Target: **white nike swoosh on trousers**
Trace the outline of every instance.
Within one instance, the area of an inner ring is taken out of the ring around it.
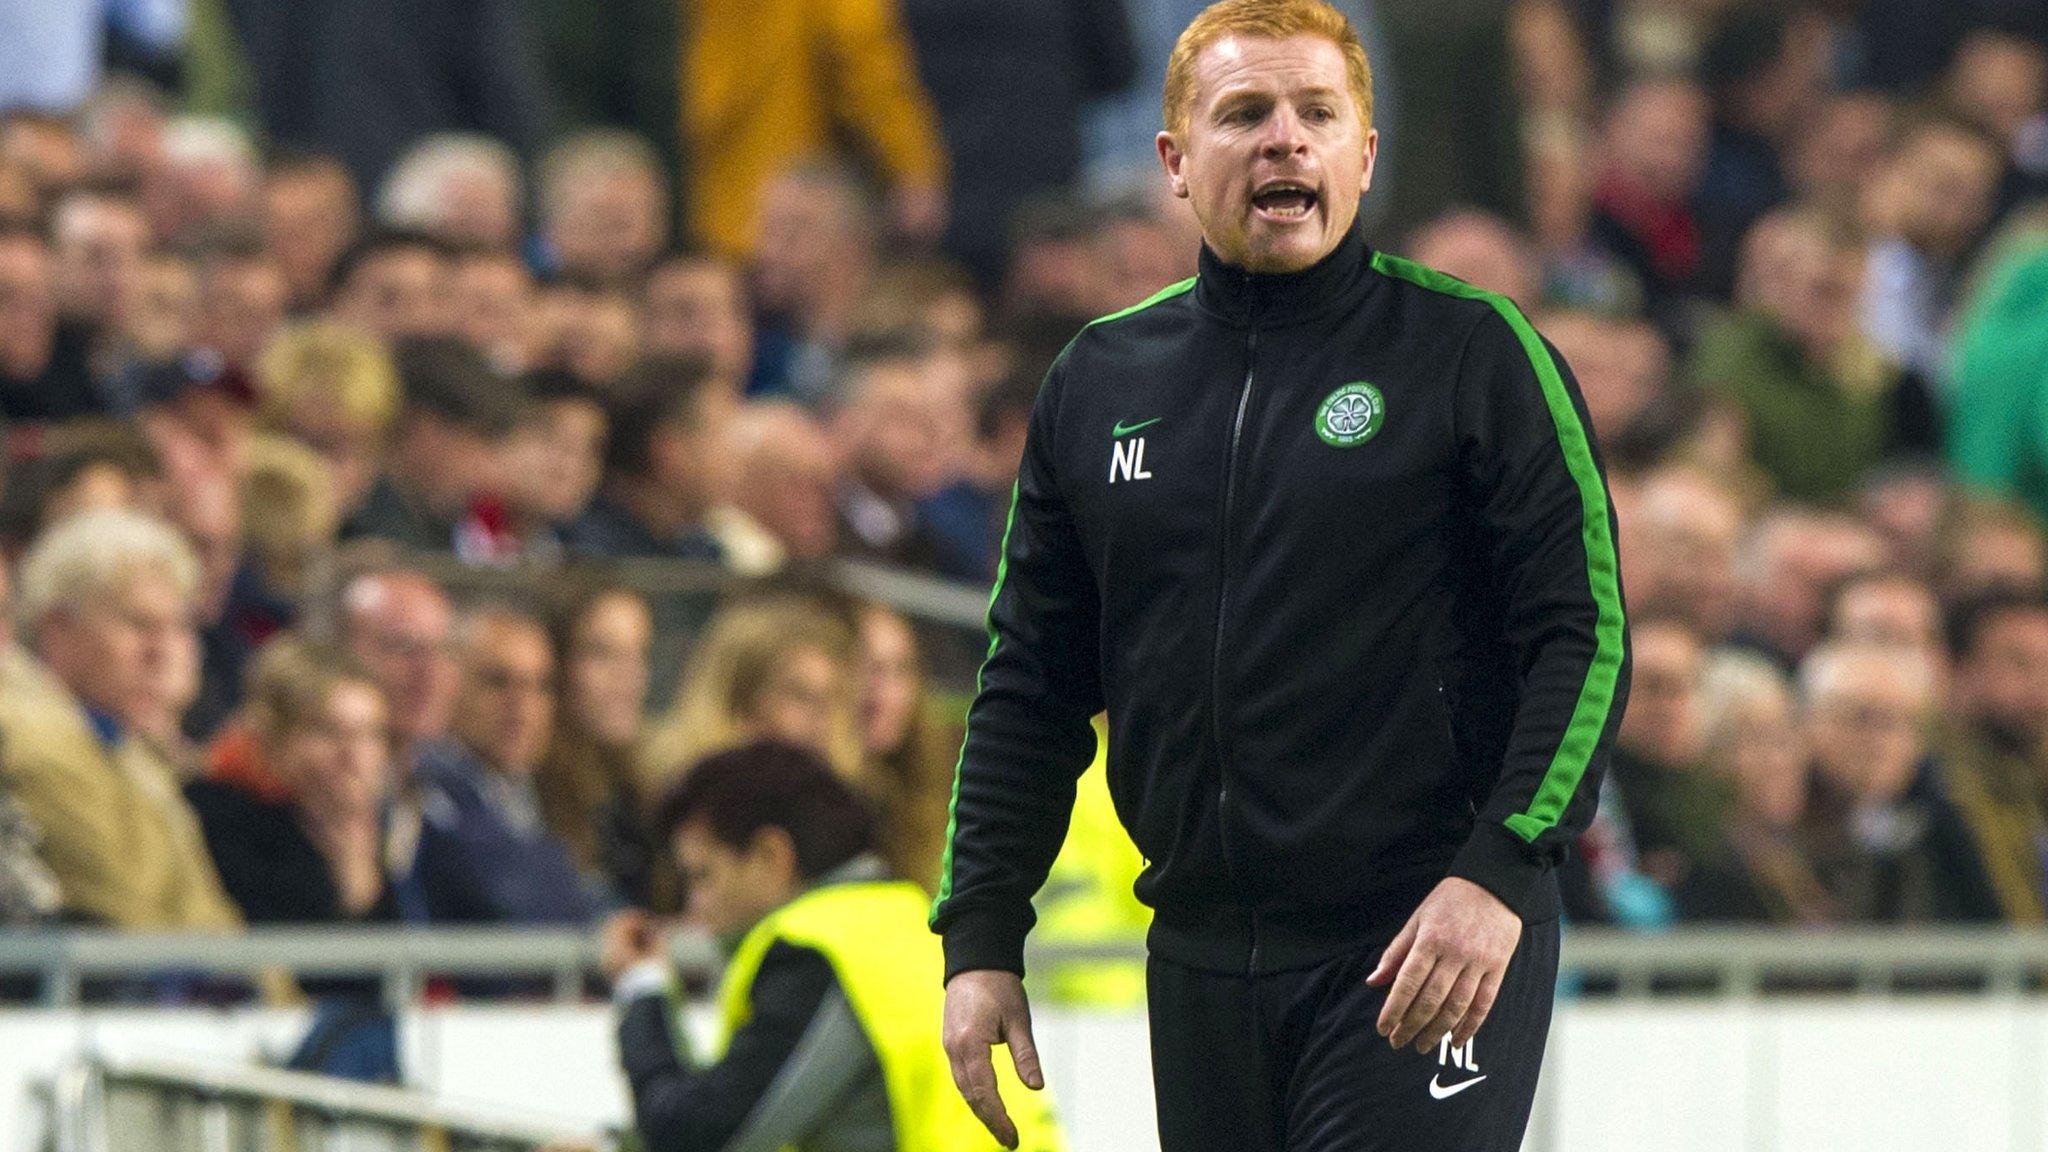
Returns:
[[[1430,1095],[1435,1099],[1440,1100],[1445,1099],[1477,1084],[1487,1078],[1484,1074],[1472,1079],[1448,1086],[1444,1086],[1439,1083],[1439,1077],[1433,1076],[1429,1086]]]

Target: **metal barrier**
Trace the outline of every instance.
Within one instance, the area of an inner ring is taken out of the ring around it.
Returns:
[[[113,1061],[95,1057],[68,1068],[46,1087],[45,1152],[162,1152],[171,1148],[200,1152],[263,1152],[306,1149],[377,1150],[536,1152],[546,1149],[604,1149],[616,1143],[608,1134],[562,1130],[486,1117],[451,1109],[420,1093],[314,1075],[260,1068],[227,1068],[163,1061]]]
[[[1958,928],[1935,931],[1862,929],[1831,931],[1702,928],[1648,935],[1589,929],[1566,931],[1561,963],[1572,985],[1630,998],[1673,994],[1760,998],[1783,991],[1905,995],[1928,987],[2003,995],[2039,993],[2048,982],[2048,929]],[[89,981],[171,970],[255,976],[283,969],[303,977],[368,977],[378,979],[390,1004],[410,1003],[428,978],[514,977],[543,979],[558,1002],[582,999],[597,968],[597,945],[589,935],[555,930],[362,927],[358,928],[258,929],[238,936],[134,935],[69,930],[0,932],[0,977],[32,977],[45,1006],[75,1005]],[[1141,958],[1132,945],[1040,946],[1028,954],[1034,973],[1068,963]],[[720,959],[709,938],[684,934],[676,939],[673,955],[681,971],[694,976],[715,975]]]

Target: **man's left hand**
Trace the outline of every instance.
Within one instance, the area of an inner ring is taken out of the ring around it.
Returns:
[[[661,924],[647,913],[636,909],[629,909],[613,915],[603,926],[600,933],[600,966],[608,981],[615,983],[630,969],[647,960],[664,958],[667,953],[667,941]]]
[[[1522,920],[1491,892],[1463,878],[1447,877],[1429,894],[1386,950],[1366,984],[1391,985],[1376,1027],[1395,1049],[1412,1044],[1423,1053],[1449,1035],[1454,1045],[1467,1044],[1490,1012],[1522,931]]]

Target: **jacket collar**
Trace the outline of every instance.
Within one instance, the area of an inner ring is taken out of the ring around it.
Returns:
[[[1297,273],[1255,274],[1225,262],[1206,243],[1202,246],[1195,300],[1200,307],[1231,325],[1262,328],[1286,326],[1307,321],[1335,309],[1352,307],[1370,284],[1371,251],[1363,239],[1361,226],[1356,220],[1334,249],[1316,264]]]

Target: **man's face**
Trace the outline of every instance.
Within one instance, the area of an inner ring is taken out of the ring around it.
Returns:
[[[1846,658],[1846,665],[1823,691],[1807,703],[1807,730],[1819,770],[1837,785],[1859,800],[1890,801],[1905,793],[1926,750],[1925,727],[1932,701],[1924,668],[1905,672],[1912,658],[1876,652]]]
[[[197,275],[189,262],[177,257],[161,255],[145,260],[130,307],[126,308],[122,335],[144,360],[161,361],[176,358],[188,350],[197,335],[201,312],[201,297]]]
[[[515,431],[507,443],[508,469],[507,482],[520,509],[550,523],[565,521],[580,512],[589,501],[600,479],[608,419],[603,409],[594,403],[577,400],[556,400],[545,404]]]
[[[1908,238],[1937,257],[1959,256],[1990,218],[2002,171],[2002,159],[1985,141],[1956,131],[1928,129],[1903,150],[1897,162],[1908,197],[1904,228]]]
[[[1957,669],[1957,685],[1965,707],[1981,722],[1996,728],[2008,739],[2031,744],[2039,753],[2048,754],[2048,609],[2039,608],[2004,612],[1986,622],[1980,629],[1974,651]]]
[[[454,717],[454,733],[496,771],[522,776],[529,775],[537,766],[550,738],[554,704],[554,658],[546,633],[530,622],[488,617],[475,624],[464,651]]]
[[[678,831],[672,844],[686,885],[689,916],[721,939],[738,936],[796,895],[800,886],[786,852],[776,853],[765,846],[770,833],[759,833],[745,850],[727,846],[698,821],[690,821]]]
[[[266,258],[237,259],[209,269],[204,277],[203,312],[203,343],[214,350],[227,364],[239,367],[252,365],[285,318],[288,299],[287,285],[280,266]]]
[[[943,402],[925,364],[914,359],[871,364],[857,387],[857,396],[837,421],[842,447],[863,481],[886,499],[913,499],[930,495],[944,480],[943,468],[948,461],[942,435],[946,422]]]
[[[467,258],[456,264],[451,281],[452,308],[457,332],[496,362],[516,370],[526,368],[534,341],[532,326],[535,301],[532,277],[514,257],[491,254]]]
[[[241,557],[242,508],[239,486],[230,480],[217,478],[185,487],[169,510],[175,523],[200,562],[201,578],[195,605],[195,616],[208,626],[218,621],[225,607]]]
[[[1606,143],[1612,162],[1628,180],[1650,195],[1667,200],[1681,200],[1690,196],[1705,167],[1711,116],[1710,102],[1702,90],[1688,82],[1651,82],[1627,90],[1610,117]]]
[[[789,174],[771,181],[762,192],[758,212],[758,239],[751,273],[756,297],[765,312],[802,315],[826,288],[865,268],[873,260],[869,242],[860,223],[861,209],[857,191],[798,174]]]
[[[837,525],[833,497],[839,477],[839,458],[830,440],[807,419],[794,416],[760,438],[739,462],[741,471],[753,481],[733,491],[734,500],[769,531],[796,559],[817,559],[830,554],[836,545]]]
[[[1196,62],[1194,90],[1184,132],[1161,132],[1156,143],[1175,194],[1190,200],[1209,246],[1227,263],[1261,274],[1304,270],[1332,251],[1351,226],[1363,191],[1368,187],[1377,141],[1350,93],[1344,55],[1334,42],[1301,34],[1284,39],[1228,36],[1206,48]]]
[[[350,587],[345,606],[345,645],[368,669],[390,703],[392,730],[402,745],[437,737],[447,732],[455,685],[455,664],[450,652],[451,608],[445,596],[425,579],[402,576],[369,576]]]
[[[27,237],[0,240],[0,373],[20,379],[36,376],[46,367],[52,348],[56,318],[47,256],[41,245]]]
[[[1701,751],[1698,700],[1703,657],[1698,639],[1686,629],[1668,624],[1653,624],[1636,630],[1632,643],[1633,667],[1629,704],[1619,736],[1622,746],[1662,766],[1677,769],[1693,767]]]
[[[149,243],[147,224],[139,210],[130,203],[85,196],[59,206],[53,229],[54,268],[60,309],[94,323],[118,323],[138,294]]]
[[[753,335],[740,278],[734,270],[712,260],[685,260],[666,263],[648,279],[643,312],[645,351],[656,355],[708,356],[714,373],[727,380],[742,382],[751,367]]]
[[[38,651],[57,677],[85,703],[127,724],[144,724],[155,718],[164,684],[176,679],[194,641],[191,606],[167,574],[144,570],[102,596],[83,604],[51,613],[38,627]]]
[[[641,272],[659,251],[666,231],[666,210],[658,181],[642,172],[614,171],[589,175],[575,182],[550,228],[550,237],[564,269],[611,284]]]
[[[337,301],[338,310],[344,319],[388,339],[444,333],[448,328],[448,267],[441,257],[429,249],[408,247],[387,250],[371,256],[356,268]]]
[[[293,172],[274,178],[264,191],[264,245],[279,261],[295,302],[308,306],[326,294],[327,280],[335,261],[353,240],[358,224],[359,205],[346,171],[337,166]]]

